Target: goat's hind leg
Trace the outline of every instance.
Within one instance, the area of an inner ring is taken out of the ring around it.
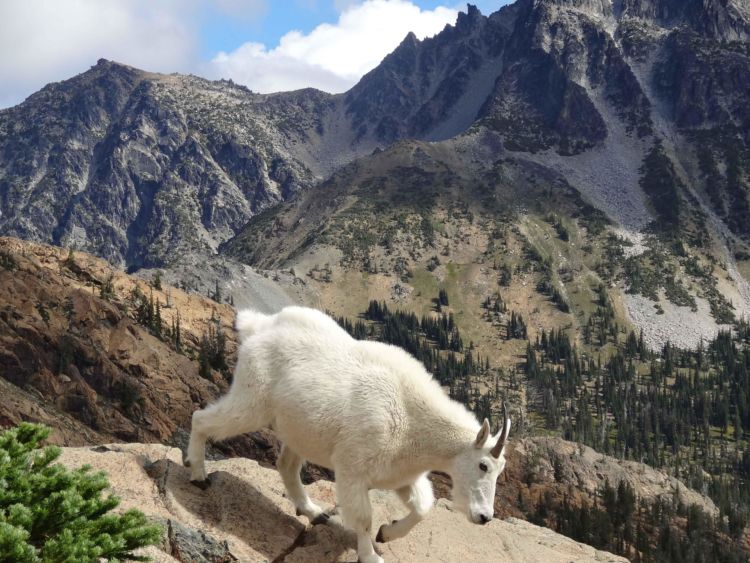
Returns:
[[[409,507],[410,511],[408,515],[389,524],[381,526],[376,537],[377,542],[388,542],[403,537],[418,523],[422,520],[434,504],[434,494],[431,484],[425,472],[412,484],[401,488],[396,491],[403,502]]]
[[[288,494],[295,506],[298,515],[303,515],[307,517],[312,524],[319,524],[324,523],[328,520],[328,516],[323,509],[312,501],[307,494],[300,478],[300,472],[302,467],[303,461],[301,457],[285,445],[283,445],[277,463],[277,467],[283,481]]]
[[[194,413],[192,419],[191,434],[184,465],[191,468],[191,482],[197,486],[204,489],[209,485],[205,469],[205,445],[207,439],[220,440],[248,432],[258,430],[268,424],[261,409],[256,405],[236,404],[231,393],[222,398],[216,403]]]

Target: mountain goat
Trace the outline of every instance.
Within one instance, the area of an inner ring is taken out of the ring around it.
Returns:
[[[393,489],[411,511],[405,518],[380,527],[376,540],[383,542],[402,537],[427,514],[434,502],[432,487],[427,477],[429,470],[439,470],[452,476],[454,506],[474,523],[483,525],[493,518],[496,481],[506,464],[504,450],[511,422],[505,415],[503,429],[493,437],[487,419],[481,426],[471,412],[448,397],[420,362],[398,347],[375,342],[355,340],[332,319],[318,310],[291,306],[272,316],[247,310],[239,312],[236,323],[242,342],[231,388],[217,403],[195,412],[185,465],[191,467],[191,480],[202,488],[208,485],[204,463],[206,438],[223,439],[269,426],[283,443],[278,463],[279,472],[298,513],[317,523],[327,518],[322,509],[308,498],[299,476],[304,459],[335,471],[336,493],[344,523],[356,531],[360,562],[377,563],[384,561],[375,553],[371,537],[371,507],[368,494],[369,489]]]

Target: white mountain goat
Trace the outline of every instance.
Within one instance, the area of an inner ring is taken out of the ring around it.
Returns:
[[[289,496],[299,513],[316,523],[327,519],[327,514],[307,496],[299,476],[304,459],[335,471],[337,500],[345,524],[356,530],[360,562],[377,563],[384,561],[374,551],[371,535],[371,507],[368,494],[369,489],[394,489],[410,510],[406,517],[380,528],[376,540],[384,542],[405,536],[426,514],[435,502],[428,471],[437,469],[452,476],[454,507],[466,514],[471,523],[484,524],[493,519],[496,479],[505,467],[504,449],[511,422],[505,415],[503,429],[493,437],[487,419],[481,426],[471,412],[448,397],[420,362],[398,347],[375,342],[355,340],[330,317],[316,310],[291,306],[272,316],[247,310],[239,312],[236,323],[242,342],[230,392],[216,403],[194,413],[190,440],[185,465],[191,467],[191,480],[204,489],[208,484],[204,463],[206,438],[221,439],[271,426],[283,444],[277,465]]]

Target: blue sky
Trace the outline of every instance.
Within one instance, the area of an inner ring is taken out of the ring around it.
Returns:
[[[207,58],[219,51],[229,51],[250,40],[259,42],[269,46],[276,45],[284,34],[293,29],[308,33],[321,23],[332,23],[337,21],[341,7],[347,3],[341,2],[337,3],[333,0],[278,0],[270,3],[254,17],[240,19],[227,14],[216,7],[210,11],[201,29],[202,55]],[[466,3],[435,0],[413,0],[412,3],[426,10],[432,10],[439,6],[453,7],[465,11]],[[483,14],[489,15],[509,0],[477,0],[471,3],[477,6]]]
[[[49,82],[63,80],[86,70],[100,58],[106,58],[151,71],[192,73],[212,79],[230,78],[259,92],[288,90],[311,86],[330,92],[340,92],[348,89],[365,73],[375,66],[412,30],[421,38],[434,35],[447,24],[454,24],[459,9],[466,11],[466,4],[447,0],[0,0],[0,108],[14,105]],[[485,15],[509,2],[505,0],[478,0],[474,2]]]

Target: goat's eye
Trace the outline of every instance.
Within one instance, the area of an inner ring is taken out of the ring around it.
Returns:
[[[480,462],[479,467],[481,471],[486,472],[488,471],[488,467],[484,462]]]

